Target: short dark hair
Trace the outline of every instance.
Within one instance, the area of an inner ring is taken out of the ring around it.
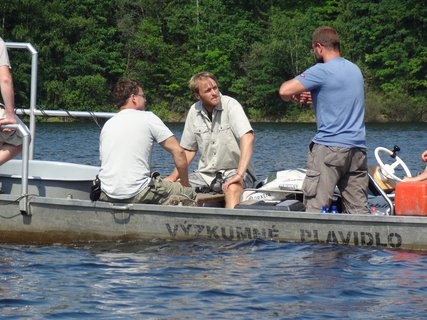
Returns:
[[[133,94],[135,95],[138,94],[138,89],[143,87],[142,86],[142,85],[136,81],[131,79],[123,78],[125,79],[120,79],[115,86],[113,91],[113,95],[114,103],[117,108],[119,108],[126,104],[129,97]]]
[[[193,95],[199,93],[199,85],[198,83],[200,80],[209,78],[215,81],[215,82],[218,86],[218,82],[216,77],[211,72],[203,71],[204,72],[195,73],[197,74],[193,75],[189,81],[189,87]]]
[[[312,44],[321,43],[324,47],[328,48],[333,49],[340,51],[340,40],[337,32],[333,27],[327,26],[321,26],[316,29],[313,33],[312,38]]]

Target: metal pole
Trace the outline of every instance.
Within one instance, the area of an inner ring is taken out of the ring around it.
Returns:
[[[37,50],[33,47],[31,43],[6,42],[6,47],[14,49],[27,49],[32,55],[31,78],[30,101],[30,129],[32,140],[31,138],[29,149],[29,159],[33,159],[34,151],[35,129],[35,117],[34,110],[36,109],[37,89],[37,80],[38,58],[38,54]]]
[[[372,176],[368,173],[369,180],[373,185],[378,192],[384,199],[387,203],[390,209],[390,214],[388,215],[395,215],[394,205],[393,202],[379,185]]]
[[[116,114],[111,112],[102,112],[80,111],[76,111],[54,110],[39,110],[37,109],[33,110],[20,108],[15,110],[16,114],[21,115],[30,115],[32,112],[36,116],[42,116],[61,117],[65,117],[88,118],[94,118],[92,117],[101,118],[110,118]]]

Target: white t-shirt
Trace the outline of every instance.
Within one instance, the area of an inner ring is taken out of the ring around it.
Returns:
[[[100,139],[100,151],[101,169],[99,175],[101,182],[101,188],[109,197],[117,199],[126,199],[134,196],[143,190],[148,184],[150,180],[150,168],[152,147],[154,142],[161,143],[174,134],[168,129],[161,119],[151,112],[132,109],[126,109],[121,111],[105,123],[101,132]]]

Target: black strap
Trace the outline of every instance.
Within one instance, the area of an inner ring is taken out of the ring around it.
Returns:
[[[96,177],[92,184],[90,192],[90,199],[91,201],[95,201],[99,200],[101,193],[101,181],[98,176],[97,174]]]

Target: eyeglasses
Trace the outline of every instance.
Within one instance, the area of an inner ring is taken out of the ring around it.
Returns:
[[[141,93],[143,94],[138,94],[140,93],[136,94],[132,94],[135,96],[139,96],[143,98],[146,98],[145,94]]]

